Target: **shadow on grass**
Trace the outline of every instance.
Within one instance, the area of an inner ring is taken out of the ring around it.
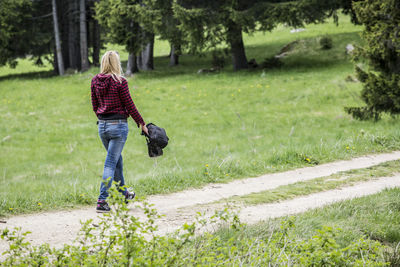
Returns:
[[[293,41],[304,40],[306,46],[301,48],[293,53],[289,53],[286,57],[282,58],[283,66],[279,68],[267,69],[263,69],[267,72],[272,71],[292,71],[294,70],[304,72],[308,72],[330,68],[337,65],[344,64],[350,64],[351,56],[346,54],[346,45],[350,43],[354,45],[361,42],[358,30],[353,32],[332,34],[328,35],[333,39],[333,48],[329,50],[325,50],[321,49],[317,41],[318,36],[316,37],[298,38],[293,38]],[[281,42],[279,43],[274,43],[267,46],[263,45],[251,46],[247,47],[248,58],[255,58],[258,63],[262,63],[263,59],[272,57],[279,53],[280,50],[290,42]],[[263,68],[256,68],[257,71]]]
[[[226,57],[225,61],[226,65],[221,71],[213,73],[202,74],[198,77],[222,74],[230,76],[250,76],[261,71],[270,72],[277,72],[294,71],[308,72],[330,68],[339,64],[347,64],[350,59],[345,53],[345,46],[349,43],[360,43],[359,31],[354,32],[333,34],[329,35],[333,40],[334,49],[328,50],[322,50],[312,45],[303,53],[296,53],[290,54],[283,59],[284,64],[281,68],[273,69],[265,69],[260,67],[237,72],[233,70],[230,56]],[[165,56],[159,56],[154,58],[155,71],[140,71],[137,76],[144,79],[161,78],[172,78],[177,76],[197,74],[199,70],[212,67],[211,60],[212,62],[211,52],[205,52],[202,56],[186,54],[180,57],[180,65],[172,67],[169,66],[169,58]],[[255,58],[258,63],[262,63],[265,58],[273,56],[279,52],[281,48],[287,44],[286,42],[276,42],[259,45],[250,45],[246,46],[246,52],[248,59]],[[11,74],[0,77],[0,81],[15,79],[37,79],[55,77],[54,71],[39,71],[17,74]],[[313,37],[299,38],[300,36],[294,35],[291,41],[300,40],[311,41],[319,37]],[[126,67],[127,61],[121,61],[123,68]],[[313,52],[308,54],[307,50]]]
[[[350,56],[346,55],[345,48],[348,43],[354,44],[361,42],[357,31],[352,32],[333,34],[329,36],[333,39],[333,48],[329,50],[324,50],[320,49],[315,37],[298,38],[300,36],[294,36],[292,41],[299,40],[305,40],[307,45],[304,50],[300,50],[293,53],[282,59],[283,63],[283,67],[270,69],[261,67],[248,69],[240,71],[234,71],[231,63],[231,59],[229,56],[225,58],[226,66],[219,72],[203,74],[198,76],[208,76],[221,74],[229,76],[251,76],[263,71],[267,73],[272,72],[279,74],[289,71],[306,72],[313,72],[320,70],[328,69],[341,64],[350,64]],[[155,70],[151,71],[143,71],[139,72],[138,76],[145,79],[158,78],[167,78],[182,75],[192,75],[197,73],[200,69],[207,68],[211,68],[211,52],[206,52],[203,56],[191,55],[183,55],[180,59],[181,65],[173,67],[168,66],[169,60],[166,56],[155,57]],[[247,59],[255,58],[258,63],[262,63],[265,58],[272,57],[278,53],[280,49],[290,42],[276,42],[274,43],[259,45],[252,45],[246,46]],[[126,66],[126,61],[124,61],[122,66]]]
[[[10,74],[2,76],[0,76],[0,81],[16,79],[27,79],[31,80],[34,79],[49,78],[55,76],[54,71],[50,70],[51,71],[43,71],[31,72],[14,74]]]
[[[189,54],[185,54],[180,57],[179,61],[180,61],[179,65],[175,66],[169,66],[169,58],[162,56],[154,57],[154,70],[148,71],[140,71],[136,74],[142,78],[146,79],[157,78],[169,78],[184,75],[192,75],[197,73],[200,69],[211,68],[211,53],[205,53],[205,55],[201,56]],[[121,65],[125,68],[127,64],[127,61],[121,61]]]

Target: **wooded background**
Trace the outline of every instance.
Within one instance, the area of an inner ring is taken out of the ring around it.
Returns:
[[[0,65],[16,66],[18,58],[29,56],[39,65],[46,60],[53,64],[55,72],[62,75],[68,69],[84,71],[91,65],[99,66],[100,50],[105,43],[113,43],[123,45],[129,53],[125,74],[129,75],[140,70],[150,70],[154,68],[153,53],[155,37],[170,42],[170,66],[179,65],[179,56],[183,53],[200,53],[211,50],[216,55],[223,52],[231,54],[234,71],[249,68],[242,36],[242,32],[249,33],[257,31],[270,31],[278,24],[282,23],[294,27],[300,27],[307,23],[319,23],[331,16],[336,17],[338,8],[347,13],[352,13],[352,0],[299,0],[293,1],[271,0],[228,0],[207,1],[193,0],[22,0],[1,0],[0,7]]]

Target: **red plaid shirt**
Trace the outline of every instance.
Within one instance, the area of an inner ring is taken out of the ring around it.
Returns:
[[[115,81],[111,75],[102,74],[98,74],[93,77],[91,84],[91,98],[93,109],[97,116],[101,115],[112,114],[118,114],[126,118],[130,116],[132,117],[139,127],[140,124],[145,125],[144,121],[136,107],[131,97],[129,90],[127,81],[125,78],[121,78],[123,82]]]

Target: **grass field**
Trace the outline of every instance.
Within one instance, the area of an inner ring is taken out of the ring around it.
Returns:
[[[315,230],[320,229],[324,226],[329,226],[343,230],[339,239],[346,243],[364,236],[395,248],[400,242],[400,219],[399,206],[400,188],[385,190],[380,193],[356,199],[344,201],[327,206],[323,208],[314,209],[305,213],[291,217],[296,226],[295,232],[301,238],[307,238],[314,234]],[[247,228],[249,235],[261,237],[266,236],[274,229],[278,228],[282,220],[288,220],[290,217],[285,217],[264,222],[258,224]]]
[[[270,240],[273,235],[282,231],[283,226],[292,225],[288,232],[288,236],[295,236],[295,250],[305,242],[310,240],[321,241],[324,252],[318,251],[318,246],[309,245],[310,252],[305,257],[306,259],[325,256],[328,261],[328,255],[340,254],[341,249],[351,244],[356,244],[361,237],[365,240],[374,240],[385,246],[383,256],[385,258],[386,266],[399,266],[400,262],[399,246],[400,242],[400,210],[399,206],[400,188],[385,190],[377,194],[340,202],[293,216],[288,216],[261,222],[255,225],[245,226],[238,234],[230,229],[220,229],[215,235],[222,239],[221,244],[231,239],[250,240]],[[376,262],[353,264],[348,266],[381,266]],[[321,233],[325,233],[332,230],[332,234],[321,238]],[[325,263],[328,266],[347,266],[347,265],[329,264]],[[317,266],[323,266],[322,262],[314,265]],[[306,264],[303,266],[312,266],[312,264]],[[352,258],[352,255],[345,258]]]
[[[362,154],[399,149],[400,141],[400,123],[396,118],[385,117],[377,123],[355,121],[343,111],[343,106],[363,105],[358,96],[362,84],[345,81],[346,77],[353,74],[353,65],[344,51],[347,43],[360,43],[360,27],[352,25],[347,17],[342,17],[338,27],[333,23],[307,26],[304,32],[290,34],[290,28],[280,26],[271,33],[259,33],[245,37],[248,58],[255,58],[258,62],[277,53],[285,45],[296,40],[300,40],[294,51],[283,60],[284,65],[281,69],[264,70],[260,69],[234,72],[230,64],[218,74],[198,75],[197,69],[210,67],[210,55],[202,57],[182,55],[180,67],[168,68],[168,45],[160,40],[156,44],[155,71],[139,73],[128,81],[136,104],[145,120],[166,128],[171,141],[163,157],[152,159],[148,157],[146,143],[131,119],[130,134],[123,152],[126,179],[139,195],[171,192],[212,182],[222,182],[237,178],[290,169],[301,166],[349,158]],[[90,104],[90,80],[99,70],[93,67],[87,72],[60,77],[52,76],[48,67],[39,68],[22,59],[16,69],[0,68],[0,152],[0,215],[14,214],[51,209],[66,208],[94,203],[97,197],[105,154],[97,134],[96,118]],[[333,50],[320,50],[317,39],[327,34],[333,39]],[[110,47],[120,50],[122,60],[127,60],[127,54],[119,47]]]

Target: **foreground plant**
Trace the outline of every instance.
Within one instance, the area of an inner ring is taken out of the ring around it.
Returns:
[[[174,233],[165,235],[159,234],[156,222],[161,216],[146,201],[138,202],[136,206],[142,210],[146,217],[141,219],[137,216],[131,214],[122,197],[114,188],[110,201],[113,208],[111,213],[102,216],[98,225],[94,224],[91,220],[84,222],[76,240],[73,245],[65,245],[59,249],[53,249],[47,244],[39,246],[33,246],[24,239],[29,232],[24,233],[18,228],[11,231],[7,229],[1,232],[1,238],[9,242],[9,249],[3,253],[4,261],[0,263],[3,266],[187,266],[202,265],[211,266],[220,265],[224,266],[247,265],[258,266],[265,265],[278,266],[282,265],[313,266],[382,266],[389,265],[385,260],[385,247],[378,242],[363,238],[355,241],[345,246],[340,246],[338,242],[340,230],[326,227],[319,231],[311,238],[302,241],[295,237],[296,228],[292,220],[283,221],[280,228],[270,234],[268,238],[256,238],[246,235],[246,226],[241,223],[238,216],[227,209],[217,212],[211,218],[200,214],[194,223],[184,225]]]

